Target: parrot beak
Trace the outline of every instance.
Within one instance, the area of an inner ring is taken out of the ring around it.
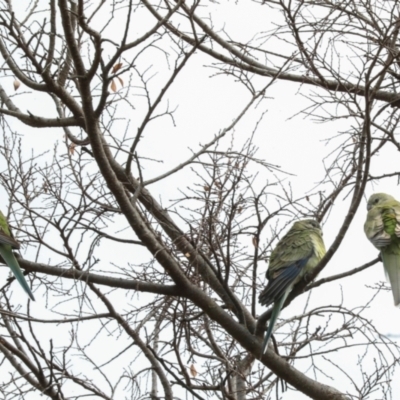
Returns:
[[[371,204],[367,204],[367,210],[369,211],[372,207],[372,205]]]

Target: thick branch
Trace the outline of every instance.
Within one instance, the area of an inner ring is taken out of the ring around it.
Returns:
[[[117,278],[113,278],[92,273],[80,271],[75,269],[68,269],[36,263],[19,258],[18,261],[22,268],[29,272],[37,272],[52,276],[57,276],[63,278],[78,280],[107,286],[129,290],[135,290],[141,292],[146,292],[150,293],[174,296],[178,296],[182,295],[181,290],[175,285],[165,285],[147,282]]]

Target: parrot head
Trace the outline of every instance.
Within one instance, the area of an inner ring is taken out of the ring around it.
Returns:
[[[295,222],[292,228],[294,230],[317,230],[322,236],[322,229],[318,221],[317,221],[313,219],[304,219],[306,220],[302,220]]]
[[[379,205],[387,201],[395,200],[393,196],[383,193],[374,193],[376,194],[371,195],[367,203],[367,209],[368,211],[375,206]]]

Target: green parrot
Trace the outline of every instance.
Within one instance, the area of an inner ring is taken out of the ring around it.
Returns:
[[[278,243],[275,249],[272,251],[266,276],[269,281],[267,286],[261,293],[259,297],[259,302],[263,305],[267,306],[274,303],[272,313],[262,347],[262,355],[266,351],[273,329],[282,307],[287,297],[295,285],[308,273],[315,268],[326,253],[325,247],[322,236],[322,231],[320,225],[316,220],[310,219],[307,219],[295,222],[288,232]]]
[[[393,197],[384,193],[375,193],[369,199],[367,205],[368,212],[366,221],[364,226],[364,230],[367,237],[380,252],[386,275],[391,285],[395,306],[400,306],[400,203]]]
[[[14,239],[11,236],[7,221],[5,217],[0,210],[0,254],[5,262],[10,268],[16,278],[22,287],[31,299],[35,300],[33,295],[29,287],[21,270],[17,260],[13,254],[12,249],[19,249],[20,247],[19,243]]]

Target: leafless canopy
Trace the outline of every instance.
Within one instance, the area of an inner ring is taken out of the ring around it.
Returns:
[[[261,1],[220,4],[211,1],[91,0],[0,0],[1,104],[1,181],[2,207],[23,250],[18,258],[38,301],[29,303],[6,269],[1,267],[0,318],[0,393],[3,400],[38,398],[40,392],[51,399],[92,398],[117,399],[270,399],[295,390],[317,400],[391,398],[391,380],[399,359],[399,346],[379,332],[364,314],[368,303],[352,309],[345,301],[332,305],[328,298],[313,298],[309,289],[347,278],[377,263],[379,259],[310,283],[340,248],[368,184],[399,175],[397,171],[400,92],[400,7],[397,0],[352,1],[308,0]],[[310,215],[325,223],[339,205],[344,211],[335,238],[313,276],[297,285],[287,302],[303,304],[302,311],[279,321],[274,343],[260,361],[261,339],[270,314],[257,305],[258,294],[265,283],[264,274],[271,250],[293,220]],[[318,154],[321,180],[312,190],[306,186],[301,194],[292,189],[292,177],[283,159],[279,166],[258,149],[260,143],[268,145],[280,129],[266,131],[266,117],[279,92],[304,96],[300,115],[324,124],[323,129],[330,132],[323,154]],[[383,153],[394,157],[391,169],[372,174],[375,161]],[[372,300],[380,289],[371,290]],[[211,102],[220,95],[218,106]]]

